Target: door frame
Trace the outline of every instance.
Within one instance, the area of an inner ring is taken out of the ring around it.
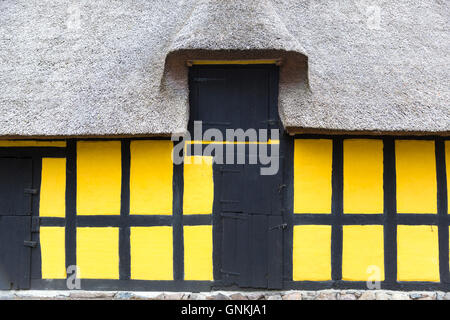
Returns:
[[[287,192],[291,189],[286,187],[290,180],[289,175],[291,168],[290,164],[292,153],[293,138],[288,135],[283,126],[279,114],[278,101],[279,79],[279,66],[273,63],[267,64],[250,64],[248,65],[236,64],[231,61],[226,64],[207,64],[195,65],[189,68],[189,90],[190,114],[193,114],[193,107],[196,102],[196,91],[194,78],[197,74],[196,70],[215,69],[255,69],[266,68],[273,71],[270,75],[274,78],[269,78],[269,108],[267,129],[279,129],[279,143],[280,169],[283,172],[278,173],[281,178],[283,188],[281,188],[282,196],[280,203],[282,212],[280,216],[284,231],[289,231],[289,226],[293,223],[289,220],[292,204],[291,206]],[[222,281],[222,272],[221,274],[222,258],[222,218],[219,213],[220,209],[219,196],[219,187],[217,176],[221,164],[213,164],[214,180],[214,198],[212,218],[213,234],[213,263],[214,283],[213,288],[231,290],[235,288],[239,290],[252,289],[248,287],[241,287],[234,285],[225,285]],[[289,242],[289,232],[282,232],[280,247],[280,251],[281,259],[275,263],[268,258],[267,265],[268,268],[280,269],[280,279],[277,285],[273,280],[271,285],[269,279],[266,289],[271,287],[282,290],[284,281],[287,279],[286,272],[289,272],[289,266],[284,265],[288,260],[285,255],[291,254],[285,244]],[[191,117],[188,122],[188,128],[191,133],[193,132],[193,123]],[[270,226],[267,235],[269,242],[270,230]],[[269,252],[270,246],[266,246]]]

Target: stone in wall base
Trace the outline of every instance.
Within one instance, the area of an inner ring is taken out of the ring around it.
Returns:
[[[0,291],[0,300],[450,300],[450,292],[434,291],[407,291],[369,290],[330,290],[308,291],[256,291],[252,292],[242,291],[223,291],[201,292],[197,293],[191,292],[147,292],[125,291],[84,291],[80,290],[66,291],[40,290],[22,290],[20,291]]]

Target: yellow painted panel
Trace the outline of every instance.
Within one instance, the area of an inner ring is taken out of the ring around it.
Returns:
[[[437,190],[436,175],[435,146],[434,141],[418,140],[396,140],[395,145],[397,182],[396,180],[397,190],[397,213],[429,213],[433,214],[437,213]]]
[[[307,280],[316,281],[331,280],[331,226],[317,225],[304,225],[302,226],[294,226],[293,247],[293,281],[300,281]]]
[[[40,227],[40,239],[41,261],[42,279],[66,279],[65,252],[65,227]]]
[[[344,189],[343,199],[344,205],[344,213],[369,213],[367,214],[383,213],[384,209],[383,198],[383,144],[382,140],[366,139],[346,139],[343,144],[344,152],[344,179],[343,177]]]
[[[446,168],[447,186],[447,194],[448,202],[446,203],[450,204],[450,141],[445,141],[445,150]],[[448,204],[448,213],[450,213],[450,207]]]
[[[294,153],[294,213],[331,213],[331,205],[332,185],[331,181],[332,165],[332,140],[324,139],[296,139]]]
[[[357,225],[353,226],[343,226],[343,247],[342,270],[342,279],[352,281],[368,281],[370,276],[374,276],[373,271],[377,269],[377,273],[380,277],[377,281],[384,281],[384,247],[383,226],[373,225],[366,225],[364,226]]]
[[[424,226],[426,225],[413,226],[399,225],[397,228],[397,239],[398,281],[439,281],[440,277],[439,270],[438,229],[436,226]]]
[[[77,229],[77,245],[76,249],[77,253],[77,265],[79,268],[80,278],[91,279],[119,279],[119,228],[105,227],[81,227]]]
[[[0,140],[0,147],[66,147],[66,142],[64,141],[46,141],[26,140]]]
[[[140,140],[131,142],[130,147],[131,156],[130,163],[130,214],[136,214],[145,215],[149,214],[168,215],[172,214],[173,172],[173,164],[171,155],[173,146],[173,142],[169,140]]]
[[[39,215],[43,217],[65,217],[65,204],[66,182],[66,158],[42,158],[42,168],[39,210]]]
[[[212,258],[213,254],[212,237],[212,226],[184,226],[184,265],[185,269],[184,276],[184,280],[213,280],[213,262]]]
[[[77,143],[77,214],[82,215],[116,215],[120,214],[121,183],[121,141],[81,141]]]
[[[154,227],[134,227],[130,228],[130,243],[131,265],[131,279],[148,280],[173,280],[173,256],[172,227],[164,226],[156,226]]]
[[[183,207],[183,214],[212,214],[213,201],[214,197],[213,174],[212,164],[213,158],[209,156],[192,156],[188,157],[185,157],[184,166],[184,184]]]

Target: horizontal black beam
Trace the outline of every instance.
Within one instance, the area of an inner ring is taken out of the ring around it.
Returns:
[[[345,214],[340,217],[342,225],[381,225],[385,224],[387,217],[383,214]],[[399,225],[437,225],[439,221],[439,216],[436,214],[398,214],[393,217],[393,222]],[[316,224],[323,225],[332,225],[334,221],[333,215],[329,214],[294,214],[294,225],[312,225]],[[447,225],[448,225],[450,220],[444,218]]]

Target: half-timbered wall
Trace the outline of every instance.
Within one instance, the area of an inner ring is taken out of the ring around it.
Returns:
[[[380,279],[384,288],[427,288],[431,286],[447,286],[449,279],[449,243],[448,194],[447,189],[450,158],[450,142],[443,139],[404,137],[395,138],[385,137],[315,137],[295,139],[293,150],[293,226],[292,243],[292,288],[308,281],[317,281],[324,285],[331,282],[336,286],[365,287],[366,280]]]
[[[213,209],[214,197],[214,165],[211,157],[192,156],[186,164],[174,165],[172,161],[173,141],[153,139],[93,139],[58,141],[0,141],[0,158],[32,159],[32,187],[38,191],[32,195],[31,234],[29,240],[37,244],[31,251],[30,288],[66,289],[67,267],[76,265],[83,289],[188,290],[206,290],[221,286],[220,279],[215,278]],[[367,288],[366,280],[381,280],[381,288],[404,289],[416,288],[421,289],[450,288],[448,195],[447,188],[450,170],[450,141],[443,138],[403,137],[298,136],[288,138],[285,172],[287,182],[284,219],[288,227],[284,230],[283,255],[283,287],[316,289],[327,288]],[[7,221],[0,216],[0,224]]]

